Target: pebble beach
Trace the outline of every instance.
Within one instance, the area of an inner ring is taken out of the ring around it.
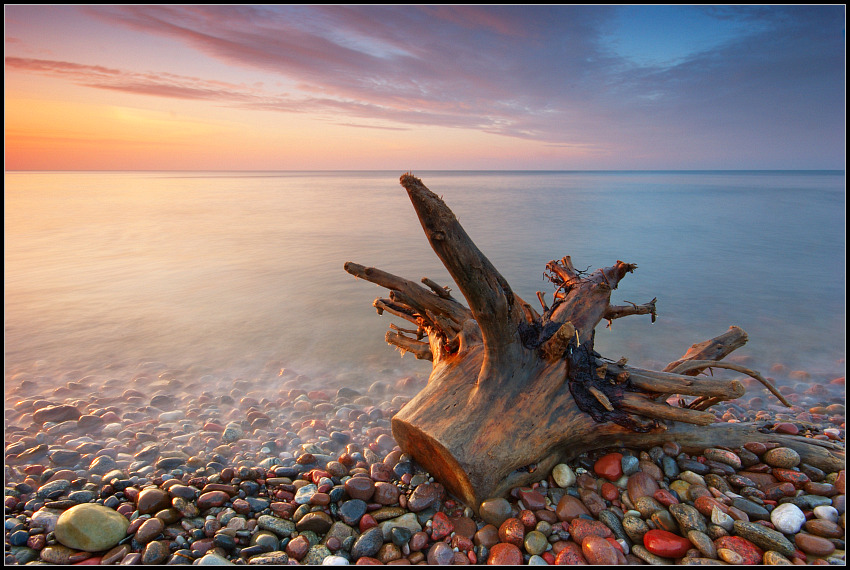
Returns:
[[[484,502],[477,514],[448,494],[441,484],[399,449],[391,434],[390,419],[428,380],[422,375],[352,386],[343,378],[302,374],[274,362],[241,377],[193,367],[173,368],[158,361],[91,371],[49,372],[36,366],[7,370],[4,413],[5,564],[187,564],[191,565],[296,564],[530,564],[731,564],[802,565],[845,564],[845,471],[827,472],[805,463],[790,447],[752,442],[738,448],[712,447],[697,455],[684,453],[675,441],[647,450],[620,448],[602,449],[557,466],[545,480]],[[845,439],[845,378],[837,375],[813,375],[775,365],[769,373],[793,407],[784,407],[758,383],[743,377],[747,395],[712,408],[719,422],[757,422],[763,431],[832,441],[843,446]]]

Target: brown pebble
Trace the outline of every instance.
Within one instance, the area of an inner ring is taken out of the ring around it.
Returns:
[[[835,549],[835,545],[828,539],[802,532],[799,532],[794,538],[796,544],[799,549],[808,554],[816,556],[826,556],[832,553]]]
[[[814,535],[826,538],[844,538],[844,530],[835,522],[825,519],[816,519],[808,520],[803,526],[804,530]]]

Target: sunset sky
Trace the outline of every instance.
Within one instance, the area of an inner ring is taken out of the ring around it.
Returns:
[[[384,6],[5,6],[5,169],[10,170],[214,169],[221,170],[402,169],[841,169],[845,168],[845,6]]]

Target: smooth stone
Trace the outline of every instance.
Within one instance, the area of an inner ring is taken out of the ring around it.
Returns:
[[[341,556],[332,555],[323,559],[322,564],[323,565],[337,566],[340,565],[351,565],[348,559]]]
[[[310,548],[302,562],[305,565],[322,565],[326,558],[332,555],[331,551],[325,545],[315,544]]]
[[[48,507],[44,507],[33,513],[31,520],[31,527],[43,528],[46,533],[53,532],[60,517],[65,511],[54,509]]]
[[[519,547],[523,546],[525,532],[525,528],[522,522],[516,518],[507,518],[499,528],[499,537],[501,542],[510,543],[514,544]]]
[[[651,552],[641,544],[634,544],[631,549],[631,553],[638,558],[651,565],[668,565],[671,563],[669,559],[655,554]]]
[[[382,530],[378,527],[373,527],[367,530],[356,539],[351,549],[352,560],[356,560],[362,557],[374,557],[377,553],[384,541]]]
[[[166,561],[170,553],[168,545],[165,541],[154,541],[147,544],[142,551],[140,561],[142,565],[158,565]]]
[[[778,531],[787,534],[793,534],[798,532],[806,521],[806,517],[804,513],[798,506],[791,503],[785,503],[779,505],[770,512],[770,521]]]
[[[426,560],[429,565],[446,565],[451,564],[454,557],[454,553],[451,547],[444,542],[437,542],[431,546],[427,553]]]
[[[593,470],[600,477],[602,477],[611,481],[615,481],[623,475],[622,464],[623,454],[614,452],[607,454],[601,457],[594,463]]]
[[[797,547],[805,553],[815,556],[827,556],[833,553],[836,548],[834,543],[825,538],[802,532],[795,535],[794,539]]]
[[[145,544],[153,540],[162,532],[165,527],[165,523],[160,518],[154,517],[144,521],[138,528],[135,533],[134,538],[139,544]]]
[[[763,561],[765,565],[794,565],[791,561],[780,553],[775,551],[766,551],[763,556]]]
[[[261,529],[269,531],[280,537],[285,538],[290,536],[296,529],[295,523],[289,520],[269,515],[262,515],[257,518],[257,526]]]
[[[803,526],[803,529],[808,533],[826,538],[844,538],[844,531],[841,526],[834,522],[826,519],[819,519],[815,518],[806,522]]]
[[[55,499],[61,496],[70,486],[70,481],[63,479],[60,479],[46,483],[40,487],[36,493],[37,498]]]
[[[407,508],[413,512],[420,512],[432,507],[436,507],[445,495],[445,491],[442,485],[438,483],[424,483],[416,487],[408,500]]]
[[[415,513],[406,513],[402,515],[382,522],[378,525],[381,530],[384,540],[388,541],[392,540],[392,529],[404,530],[412,535],[422,530],[422,527],[417,518]]]
[[[664,530],[659,529],[655,529],[647,532],[643,537],[643,546],[652,554],[666,558],[680,558],[684,556],[691,547],[691,542],[685,538]]]
[[[198,565],[235,565],[225,557],[211,550],[210,550],[200,558],[193,564]]]
[[[602,522],[595,520],[591,520],[584,518],[576,518],[569,524],[569,532],[573,540],[579,545],[586,536],[593,535],[599,536],[603,538],[614,537],[612,531]]]
[[[813,512],[817,518],[822,519],[829,520],[833,522],[838,522],[839,518],[839,514],[836,508],[830,505],[821,505],[814,507]]]
[[[510,543],[499,543],[491,547],[487,561],[487,565],[498,565],[502,566],[511,565],[521,565],[523,561],[522,551],[515,545]]]
[[[622,523],[625,532],[632,541],[636,543],[642,543],[643,537],[650,529],[646,522],[641,518],[637,516],[633,516],[629,515],[624,517]]]
[[[778,447],[767,451],[762,457],[763,462],[773,467],[789,469],[797,466],[801,463],[801,459],[798,453],[792,449],[785,447]]]
[[[714,559],[716,558],[716,548],[710,537],[705,533],[698,530],[689,530],[687,533],[688,540],[699,550],[701,554],[707,558]]]
[[[618,561],[617,551],[608,540],[597,536],[591,535],[586,537],[582,541],[582,553],[589,564],[596,565],[616,565]]]
[[[109,550],[125,537],[129,523],[128,519],[113,509],[94,503],[87,503],[74,506],[62,513],[57,520],[54,535],[60,543],[70,548],[92,552]]]
[[[137,503],[137,507],[140,514],[153,514],[167,508],[171,507],[171,498],[167,492],[157,488],[148,488],[141,491],[138,496]]]
[[[770,513],[763,507],[749,500],[742,498],[732,498],[732,506],[746,513],[751,520],[770,520]]]
[[[627,540],[628,536],[624,528],[620,517],[611,510],[606,509],[598,514],[598,519],[609,528],[616,537],[618,539]]]
[[[681,529],[683,534],[687,534],[688,531],[695,530],[705,533],[707,530],[707,525],[704,517],[697,509],[690,505],[683,503],[677,503],[669,505],[668,510],[678,523]]]
[[[734,530],[737,535],[748,540],[763,550],[774,550],[786,556],[794,556],[794,546],[782,533],[757,523],[741,521],[735,521],[734,526]]]
[[[576,484],[576,476],[573,470],[567,464],[557,464],[552,471],[553,478],[558,486],[562,488],[567,488]]]
[[[639,459],[632,455],[623,455],[621,462],[621,468],[624,475],[629,476],[633,474],[639,470]]]
[[[305,531],[312,531],[318,534],[325,534],[330,528],[334,522],[333,517],[322,511],[318,511],[314,512],[311,512],[302,517],[296,524],[296,530],[303,533]]]
[[[639,471],[628,477],[627,488],[628,496],[633,505],[638,498],[647,496],[651,498],[659,488],[657,482],[650,476],[642,471]]]
[[[740,457],[736,454],[727,450],[716,448],[709,448],[704,450],[703,455],[706,459],[723,463],[731,466],[737,470],[742,468],[742,463]]]
[[[523,543],[525,551],[530,555],[540,555],[544,552],[549,543],[547,538],[543,533],[536,530],[533,530],[526,534]]]
[[[68,565],[72,556],[76,554],[76,550],[60,544],[61,545],[48,545],[39,552],[39,558],[43,561],[51,564]]]
[[[344,502],[339,506],[339,515],[343,522],[352,526],[357,525],[362,516],[367,512],[367,504],[365,501],[358,499],[351,499]]]
[[[718,557],[724,562],[730,565],[741,566],[745,564],[745,558],[741,555],[733,550],[725,548],[718,548],[717,553]]]
[[[720,549],[727,549],[733,551],[743,558],[743,564],[754,565],[761,564],[763,557],[763,550],[750,541],[740,536],[724,536],[715,540],[715,546],[720,554]]]
[[[357,499],[363,501],[369,501],[372,497],[374,495],[375,487],[374,481],[367,477],[352,477],[344,483],[345,493],[352,499]]]
[[[566,493],[560,500],[556,507],[555,512],[559,520],[562,521],[570,522],[575,518],[581,515],[588,515],[591,513],[581,500]]]
[[[479,509],[479,514],[485,523],[494,525],[498,528],[506,520],[511,516],[512,512],[511,504],[505,498],[493,498],[482,502]]]
[[[299,488],[296,492],[293,502],[299,505],[309,504],[312,498],[318,491],[318,486],[314,484],[310,483]]]

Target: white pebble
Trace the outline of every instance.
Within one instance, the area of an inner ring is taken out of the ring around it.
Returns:
[[[814,508],[813,512],[815,516],[820,519],[824,519],[829,520],[833,522],[837,522],[839,518],[839,514],[836,508],[832,506],[828,505],[821,505]]]
[[[325,557],[322,561],[322,565],[348,565],[351,563],[345,558],[340,556],[332,555]]]
[[[558,464],[553,468],[552,475],[559,487],[564,488],[568,488],[576,483],[576,475],[568,465],[564,464]]]
[[[799,532],[806,520],[806,516],[800,508],[792,503],[784,503],[776,507],[770,514],[770,519],[776,529],[781,532],[787,534],[794,534]]]

